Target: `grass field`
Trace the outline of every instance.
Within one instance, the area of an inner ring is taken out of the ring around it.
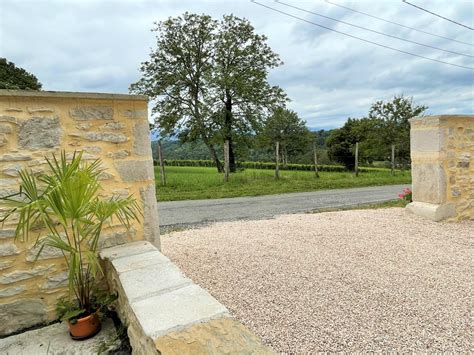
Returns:
[[[228,197],[253,196],[294,192],[301,192],[325,189],[346,188],[411,183],[410,171],[398,171],[392,177],[389,170],[365,172],[356,177],[351,172],[321,172],[319,179],[315,178],[314,172],[300,171],[280,171],[281,176],[280,180],[274,180],[274,170],[260,170],[248,169],[231,175],[228,183],[223,182],[223,175],[217,173],[215,168],[197,167],[166,167],[167,186],[161,186],[159,168],[155,168],[155,173],[157,185],[157,196],[159,201],[220,198]]]

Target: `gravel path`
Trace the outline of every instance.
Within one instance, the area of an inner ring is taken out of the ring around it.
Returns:
[[[269,220],[222,222],[199,229],[171,233],[162,237],[162,251],[181,267],[188,276],[205,288],[232,311],[234,315],[277,351],[296,353],[319,351],[378,351],[421,352],[444,351],[465,353],[474,351],[472,319],[474,306],[473,259],[474,221],[466,221],[458,224],[436,223],[408,215],[400,208],[360,210],[314,214],[285,215]]]

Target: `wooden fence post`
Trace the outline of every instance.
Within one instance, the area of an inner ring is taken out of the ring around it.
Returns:
[[[395,144],[392,144],[391,147],[391,175],[394,175],[395,163]]]
[[[158,140],[158,154],[160,169],[161,177],[161,181],[163,186],[166,186],[166,179],[164,161],[162,151],[161,140]]]
[[[229,149],[229,140],[225,140],[224,149],[224,181],[227,182],[229,181],[229,168],[230,170],[229,163],[229,154],[230,150]]]
[[[358,168],[358,159],[359,147],[358,142],[356,142],[355,151],[355,169],[354,167],[355,172],[355,176],[357,177],[359,173]]]
[[[313,142],[313,150],[314,158],[315,174],[316,178],[319,178],[318,163],[317,159],[316,142]]]
[[[278,140],[276,143],[276,157],[275,174],[275,179],[279,179],[280,175],[279,174],[279,149],[280,143]]]

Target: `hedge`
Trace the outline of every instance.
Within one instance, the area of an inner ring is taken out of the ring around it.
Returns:
[[[166,166],[177,166],[200,167],[215,167],[214,161],[210,160],[171,160],[165,159],[164,161]],[[275,162],[259,162],[245,161],[237,163],[238,168],[251,169],[268,169],[275,170]],[[280,165],[280,170],[289,170],[310,171],[314,171],[314,165],[310,164],[287,164],[287,166]],[[344,166],[334,165],[318,165],[318,170],[325,172],[347,172],[348,170]],[[386,171],[389,169],[381,168],[360,167],[359,171],[363,172]]]

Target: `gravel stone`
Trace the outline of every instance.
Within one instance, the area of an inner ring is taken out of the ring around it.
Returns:
[[[162,237],[162,251],[192,279],[207,290],[268,345],[278,352],[293,353],[332,352],[443,352],[468,353],[473,350],[472,343],[473,273],[474,220],[455,223],[433,222],[408,214],[400,207],[375,210],[360,210],[311,214],[284,215],[268,220],[221,222],[203,228],[170,233]]]

